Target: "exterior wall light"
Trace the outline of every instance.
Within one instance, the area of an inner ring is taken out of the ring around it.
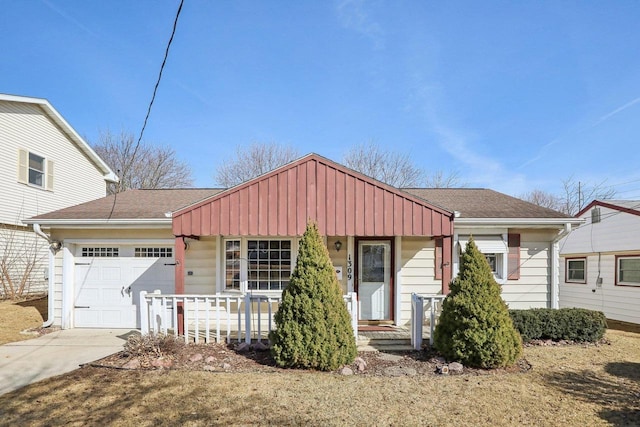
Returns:
[[[342,246],[342,242],[338,240],[339,241],[336,241],[334,245],[337,252],[339,252]]]

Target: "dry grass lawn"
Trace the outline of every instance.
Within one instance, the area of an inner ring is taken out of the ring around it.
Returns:
[[[43,316],[46,317],[47,309],[47,297],[33,300],[20,302],[0,301],[0,345],[11,342],[20,341],[32,338],[36,336],[35,334],[24,334],[20,332],[26,329],[36,328],[42,325],[43,321]]]
[[[59,377],[43,381],[0,397],[0,425],[178,425],[197,426],[220,425],[346,425],[557,426],[640,425],[640,334],[622,331],[609,331],[607,335],[610,345],[600,345],[526,348],[525,356],[533,367],[528,373],[449,376],[384,377],[352,376],[291,370],[245,374],[180,371],[129,371],[87,367]]]

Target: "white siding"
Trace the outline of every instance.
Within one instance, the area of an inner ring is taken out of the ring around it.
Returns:
[[[106,192],[106,185],[103,175],[95,166],[76,146],[68,137],[44,112],[38,105],[24,103],[0,101],[0,190],[3,196],[3,202],[0,206],[0,223],[19,224],[22,219],[81,203],[105,196]],[[18,149],[23,149],[37,154],[54,163],[54,187],[52,191],[23,184],[18,182]]]
[[[401,260],[395,260],[400,263],[402,287],[400,325],[405,324],[409,322],[411,317],[411,294],[416,293],[422,295],[428,295],[441,294],[442,288],[442,281],[434,279],[435,255],[435,241],[427,238],[422,238],[402,237]]]
[[[185,294],[216,294],[216,243],[215,239],[203,239],[201,240],[189,240],[188,248],[185,254]]]
[[[575,283],[566,283],[565,278],[566,256],[562,257],[560,265],[561,274],[560,295],[560,307],[577,307],[601,311],[610,319],[640,324],[640,287],[626,286],[615,286],[615,253],[601,254],[599,264],[597,254],[593,254],[586,257],[587,280],[585,284]],[[599,274],[602,279],[602,285],[598,286],[596,282]],[[640,254],[640,250],[636,252]]]
[[[544,308],[550,307],[550,273],[551,267],[550,252],[550,243],[552,235],[545,233],[520,232],[521,239],[520,254],[520,278],[516,280],[508,280],[506,284],[502,285],[502,297],[512,309]]]

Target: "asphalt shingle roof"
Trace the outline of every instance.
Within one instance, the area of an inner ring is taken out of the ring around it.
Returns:
[[[403,190],[413,195],[449,210],[460,212],[462,218],[571,218],[571,216],[521,200],[511,196],[488,189],[462,188],[438,188],[434,189],[416,188],[408,188]]]
[[[165,213],[172,212],[223,191],[223,189],[161,189],[147,190],[137,189],[127,191],[45,214],[31,218],[37,220],[70,219],[149,219],[167,218]]]

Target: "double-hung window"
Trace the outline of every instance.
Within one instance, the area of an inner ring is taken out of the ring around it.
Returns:
[[[292,241],[288,239],[250,239],[228,239],[224,241],[225,253],[225,270],[224,277],[226,290],[238,290],[243,292],[256,290],[261,291],[282,291],[288,284],[292,269]]]
[[[566,273],[565,282],[570,283],[586,283],[586,258],[568,258],[566,260],[565,269]]]
[[[19,149],[18,152],[18,181],[28,185],[52,191],[53,189],[53,162],[44,157],[27,150]]]
[[[616,285],[631,286],[640,286],[640,256],[636,255],[637,256],[620,256],[616,257]]]

